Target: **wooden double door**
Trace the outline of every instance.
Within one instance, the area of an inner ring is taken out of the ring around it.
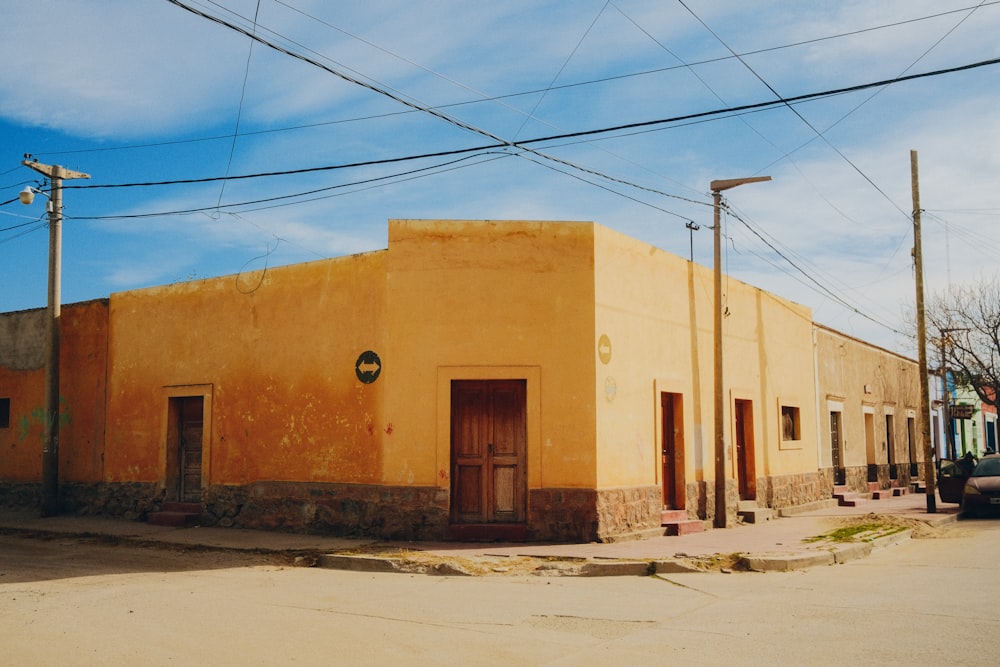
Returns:
[[[453,524],[489,524],[522,523],[526,520],[526,380],[453,380],[451,386],[451,519]]]

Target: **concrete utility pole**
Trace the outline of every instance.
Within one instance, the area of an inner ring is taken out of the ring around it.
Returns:
[[[914,251],[913,249],[916,282],[917,333],[918,341],[918,360],[920,377],[921,407],[921,436],[923,440],[925,485],[926,491],[926,512],[936,514],[936,484],[934,456],[929,423],[930,417],[929,388],[927,353],[921,235],[921,215],[919,195],[918,168],[918,159],[916,150],[910,150],[911,184],[913,207]]]
[[[48,194],[28,187],[19,196],[21,203],[31,204],[36,193],[48,197],[47,208],[49,219],[49,262],[48,271],[47,348],[42,469],[42,500],[41,513],[43,517],[57,515],[61,509],[58,466],[61,324],[61,233],[62,211],[62,181],[66,179],[79,179],[90,178],[89,174],[73,171],[59,166],[42,164],[25,158],[22,164],[49,178],[50,189]]]
[[[770,176],[717,180],[710,182],[710,188],[713,192],[714,212],[714,225],[713,229],[714,249],[713,255],[714,271],[714,420],[715,442],[715,499],[714,526],[719,529],[727,526],[725,444],[724,415],[725,399],[723,381],[723,365],[722,324],[723,316],[721,268],[721,192],[745,184],[772,180]]]

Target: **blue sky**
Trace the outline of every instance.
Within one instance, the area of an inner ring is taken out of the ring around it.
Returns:
[[[906,337],[913,308],[910,149],[919,152],[927,295],[994,275],[1000,216],[1000,65],[989,65],[785,105],[778,102],[746,112],[715,112],[989,61],[1000,56],[1000,3],[938,0],[784,2],[719,0],[441,1],[340,3],[300,0],[183,0],[184,4],[262,37],[291,56],[164,0],[8,2],[0,41],[0,201],[7,202],[38,176],[20,163],[23,154],[90,174],[91,180],[67,182],[64,198],[63,301],[82,301],[132,289],[385,248],[389,218],[584,220],[597,222],[677,254],[711,264],[711,180],[766,175],[774,180],[728,191],[725,268],[730,275],[813,308],[815,321],[915,357]],[[29,208],[15,201],[0,206],[0,312],[45,306],[48,240],[41,197]],[[699,114],[696,119],[648,124],[637,128],[515,146],[517,142]],[[104,187],[284,172],[299,174],[127,187]],[[501,147],[418,159],[404,158],[497,145]]]

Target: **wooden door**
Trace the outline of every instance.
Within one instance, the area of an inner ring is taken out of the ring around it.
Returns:
[[[753,435],[753,410],[751,401],[736,399],[735,404],[735,429],[737,456],[739,496],[741,500],[756,500],[756,483],[755,450]]]
[[[830,411],[831,437],[831,457],[834,474],[834,481],[835,485],[842,485],[846,484],[846,472],[843,466],[841,452],[842,445],[841,424],[841,412]]]
[[[451,447],[452,468],[451,517],[453,523],[466,524],[499,523],[520,523],[526,520],[526,382],[522,380],[457,380],[452,382],[451,399],[452,442]]]
[[[178,498],[183,502],[201,502],[202,482],[202,446],[203,424],[203,398],[199,397],[186,397],[179,400],[178,411],[179,422],[177,431],[179,435],[178,454],[180,489]]]
[[[686,509],[686,481],[685,476],[682,394],[661,392],[661,412],[662,416],[661,449],[662,504],[664,509]]]

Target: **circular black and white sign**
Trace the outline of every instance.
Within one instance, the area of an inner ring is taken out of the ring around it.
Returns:
[[[357,360],[355,369],[357,377],[362,383],[369,384],[374,382],[379,377],[381,370],[381,362],[379,357],[374,351],[368,350],[360,354]]]

